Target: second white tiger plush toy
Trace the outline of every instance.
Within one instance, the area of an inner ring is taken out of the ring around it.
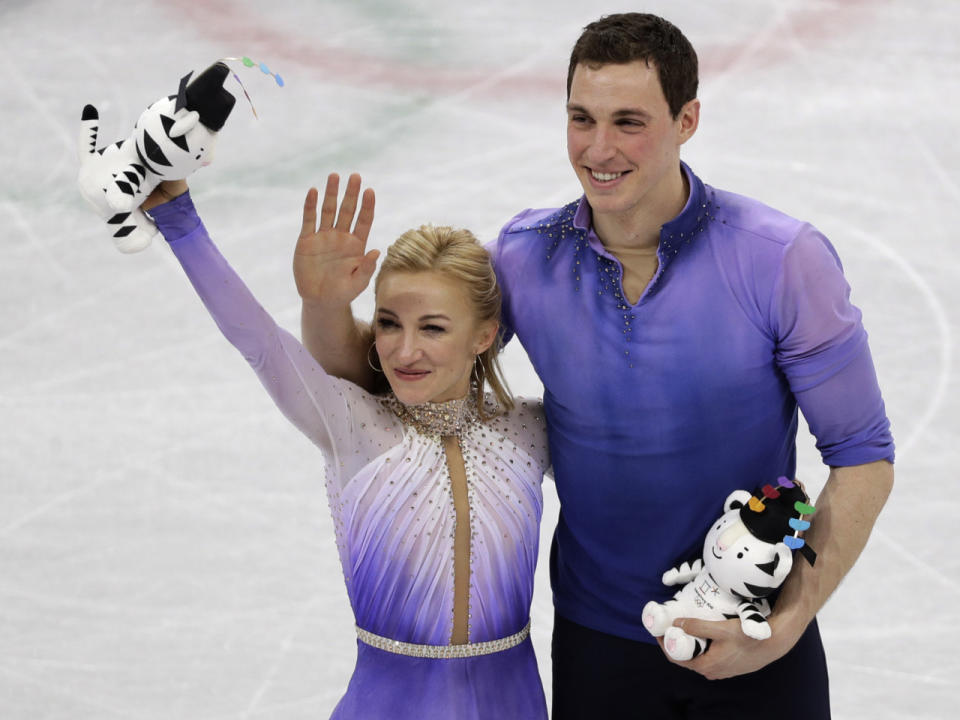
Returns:
[[[794,550],[799,550],[812,565],[816,555],[798,534],[811,526],[804,516],[812,516],[815,510],[798,484],[781,477],[776,488],[768,484],[755,497],[745,490],[734,491],[726,500],[723,514],[711,527],[704,542],[702,559],[673,568],[663,575],[663,583],[669,586],[684,585],[673,598],[661,604],[651,601],[645,605],[642,615],[644,625],[654,637],[664,637],[664,649],[675,660],[688,660],[706,652],[709,641],[688,634],[672,624],[675,619],[684,617],[712,620],[739,618],[744,634],[758,640],[769,638],[772,632],[766,619],[771,609],[767,597],[782,584],[792,568]]]
[[[83,109],[79,146],[80,156],[79,187],[82,195],[106,221],[116,247],[124,253],[138,252],[148,246],[157,233],[156,227],[139,208],[148,195],[164,180],[184,179],[195,170],[211,162],[218,132],[223,126],[235,103],[235,97],[223,87],[230,68],[218,61],[190,82],[191,73],[181,79],[177,94],[164,97],[151,104],[140,116],[130,137],[98,149],[99,112],[92,104]]]

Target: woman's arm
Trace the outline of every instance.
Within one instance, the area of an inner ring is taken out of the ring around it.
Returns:
[[[332,460],[350,439],[352,407],[342,382],[329,377],[297,340],[275,323],[214,245],[195,209],[185,183],[169,183],[155,191],[146,208],[164,236],[203,303],[226,338],[243,355],[281,411]]]

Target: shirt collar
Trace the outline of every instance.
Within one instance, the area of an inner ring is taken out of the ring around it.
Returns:
[[[662,266],[667,264],[691,239],[702,231],[710,217],[708,213],[710,209],[705,186],[687,165],[681,161],[681,167],[688,181],[689,193],[687,201],[682,211],[674,218],[661,227],[658,254]],[[592,225],[592,212],[585,194],[579,202],[573,218],[573,227],[585,233],[588,241],[592,248],[601,255],[613,259],[612,255],[604,248]]]

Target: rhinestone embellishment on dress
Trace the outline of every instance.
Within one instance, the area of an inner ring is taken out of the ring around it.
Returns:
[[[437,403],[427,403],[420,405],[404,405],[392,393],[383,398],[383,404],[397,415],[404,424],[413,427],[424,435],[459,436],[478,419],[476,393],[472,392],[463,398]]]
[[[519,645],[529,636],[530,622],[519,632],[508,637],[490,641],[460,645],[421,645],[393,640],[376,635],[358,627],[356,628],[359,639],[366,644],[392,653],[423,658],[444,659],[474,657],[496,653]]]

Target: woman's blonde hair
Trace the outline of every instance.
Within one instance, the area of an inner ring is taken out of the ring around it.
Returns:
[[[375,292],[379,290],[382,278],[392,272],[439,272],[461,283],[466,288],[478,325],[489,322],[500,324],[501,293],[488,253],[469,230],[442,226],[424,225],[405,232],[388,248],[375,282]],[[499,329],[491,346],[478,356],[479,361],[475,363],[472,377],[477,387],[477,410],[483,420],[492,416],[484,408],[484,385],[488,383],[499,405],[500,412],[509,411],[515,406],[499,365],[498,356],[503,341]]]

